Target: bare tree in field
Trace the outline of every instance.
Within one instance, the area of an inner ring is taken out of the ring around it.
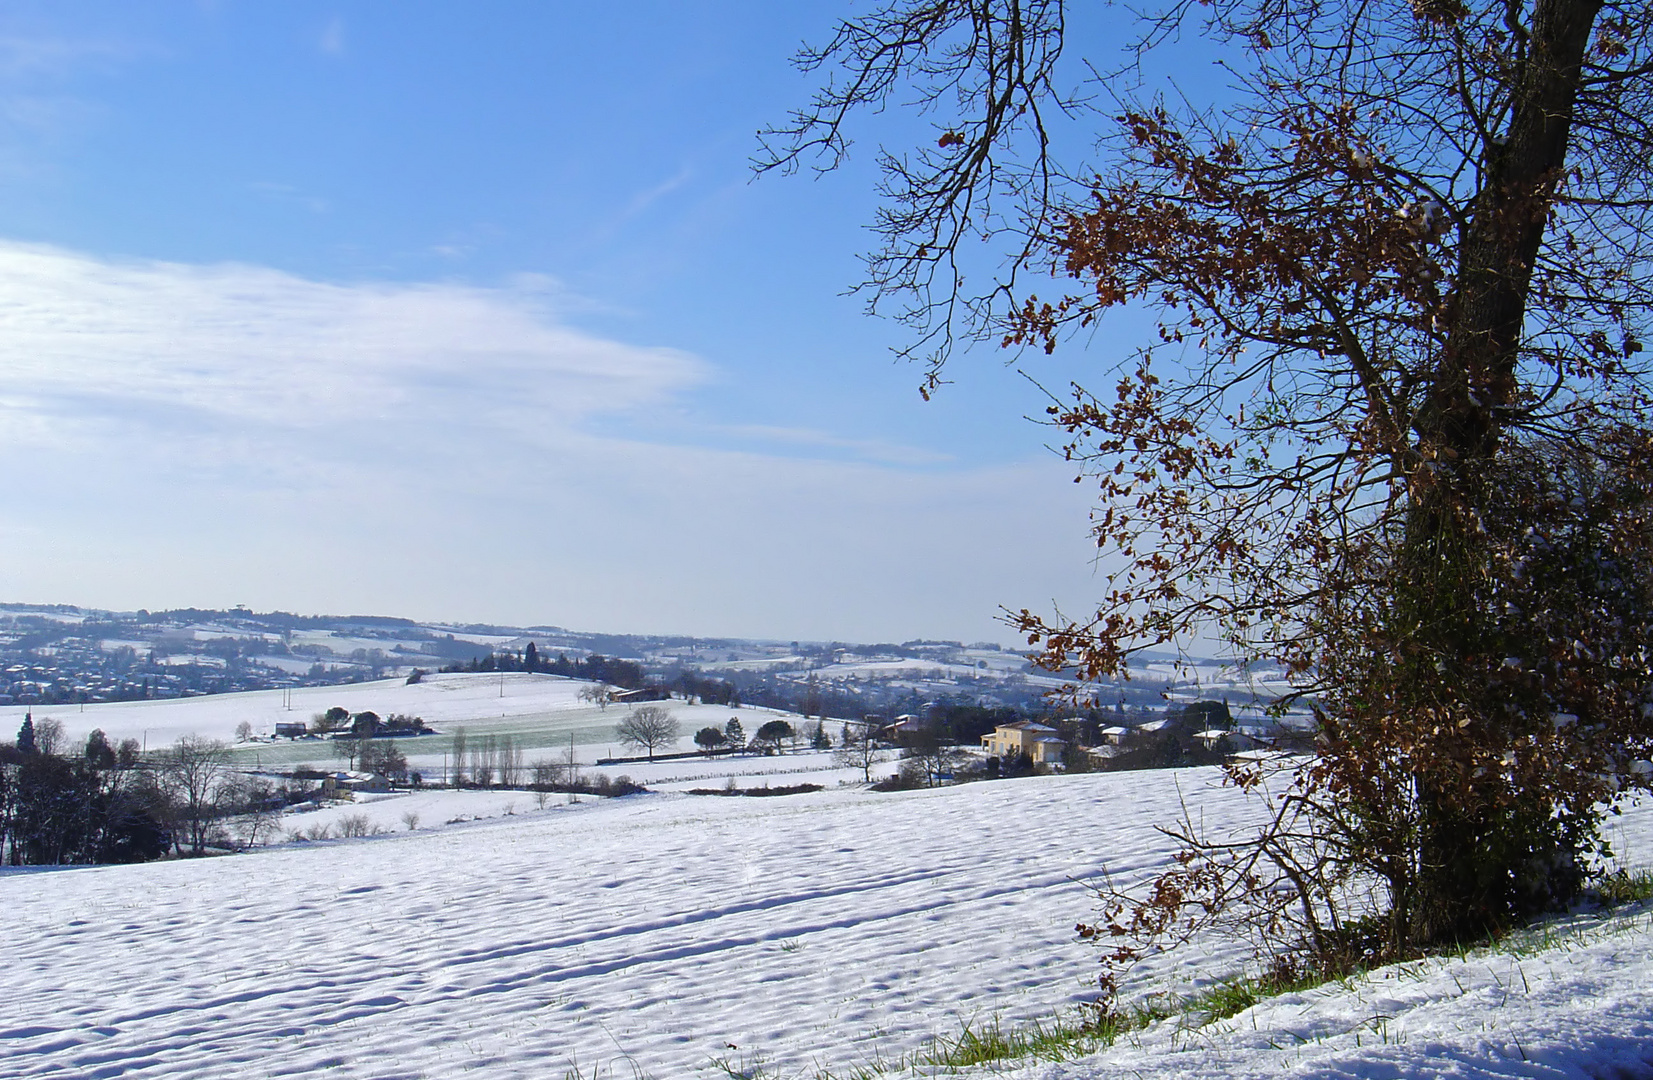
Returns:
[[[332,740],[332,749],[335,757],[345,762],[349,770],[354,771],[363,749],[364,740],[353,737],[336,738]]]
[[[679,724],[668,710],[661,706],[647,705],[636,709],[616,726],[616,733],[624,743],[646,751],[651,762],[656,748],[676,743],[680,732]]]
[[[473,740],[471,746],[470,770],[473,783],[480,787],[492,787],[494,782],[497,751],[497,744],[495,736],[487,735],[478,740]]]
[[[843,745],[834,751],[834,760],[840,767],[861,769],[864,782],[871,783],[871,768],[885,760],[885,750],[877,739],[873,724],[863,724],[859,732],[852,731],[846,723],[844,730]]]
[[[268,781],[246,776],[237,775],[225,787],[225,801],[229,803],[235,816],[235,830],[238,846],[243,850],[254,848],[277,830],[281,814],[280,800],[275,798],[274,790]]]
[[[162,751],[157,760],[163,784],[174,805],[179,831],[178,844],[181,850],[186,840],[193,855],[202,853],[225,800],[233,793],[235,777],[228,763],[228,746],[221,741],[187,734],[175,744]]]
[[[467,730],[463,727],[458,727],[454,733],[451,750],[453,761],[451,783],[455,788],[464,786],[466,776],[465,767],[468,737]]]
[[[612,687],[601,684],[594,684],[582,688],[578,695],[580,700],[596,704],[600,710],[605,710],[612,700],[615,691]]]
[[[501,738],[499,750],[498,764],[501,787],[515,788],[520,781],[523,765],[521,748],[512,736],[507,735]]]
[[[537,758],[531,764],[531,786],[535,793],[536,804],[540,809],[544,809],[552,792],[564,772],[562,763],[546,758]]]

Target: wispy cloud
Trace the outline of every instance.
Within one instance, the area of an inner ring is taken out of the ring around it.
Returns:
[[[346,50],[345,26],[342,17],[334,16],[328,22],[323,29],[317,44],[319,51],[327,55],[340,56],[344,55]]]
[[[249,184],[248,188],[261,197],[274,202],[299,206],[315,214],[325,214],[331,210],[331,205],[326,199],[305,193],[291,185],[270,181],[257,181]]]
[[[688,166],[684,166],[671,177],[634,195],[620,215],[622,221],[641,214],[663,198],[687,184],[694,178],[694,170]]]
[[[741,425],[721,428],[718,432],[737,438],[763,443],[846,452],[854,457],[869,461],[906,466],[927,466],[947,464],[955,460],[951,455],[885,440],[847,438],[812,429],[761,425]]]
[[[942,468],[920,449],[855,440],[784,424],[736,426],[714,418],[689,431],[681,413],[692,389],[713,383],[710,364],[678,350],[613,341],[566,324],[567,299],[554,281],[532,275],[493,289],[454,284],[324,283],[261,267],[98,259],[55,248],[0,243],[0,459],[6,463],[7,498],[0,501],[0,594],[129,607],[242,602],[301,610],[373,610],[635,630],[880,638],[918,634],[993,637],[996,606],[1062,596],[1086,572],[1085,499],[1058,467]]]
[[[103,66],[131,59],[149,51],[133,43],[103,39],[8,35],[0,35],[0,81],[31,81],[62,78],[90,66]]]
[[[482,423],[530,434],[551,424],[576,424],[591,414],[644,407],[700,379],[704,367],[686,354],[607,341],[558,324],[547,312],[543,290],[532,279],[519,288],[485,289],[454,285],[338,285],[311,281],[264,268],[100,260],[42,246],[0,245],[0,348],[8,357],[5,431],[40,430],[34,421],[50,415],[63,431],[96,423],[170,426],[189,416],[202,425],[230,424],[296,432],[374,421],[400,433],[425,424],[434,435]]]

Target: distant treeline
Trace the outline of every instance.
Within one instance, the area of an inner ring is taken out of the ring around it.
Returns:
[[[737,686],[728,680],[703,676],[695,671],[685,670],[665,679],[647,676],[642,666],[633,661],[593,654],[582,659],[571,659],[562,653],[550,660],[542,656],[533,642],[520,653],[505,651],[446,666],[439,670],[447,673],[516,671],[550,674],[592,681],[625,690],[637,690],[651,685],[669,688],[685,696],[693,696],[705,703],[736,707],[742,705],[742,695]]]
[[[540,655],[535,644],[531,642],[522,653],[498,652],[440,668],[444,673],[489,672],[535,672],[577,678],[603,683],[623,689],[638,689],[645,685],[644,669],[636,662],[594,654],[574,661],[561,653],[551,661]]]

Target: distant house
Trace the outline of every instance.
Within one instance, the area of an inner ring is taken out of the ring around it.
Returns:
[[[275,737],[285,737],[291,739],[301,738],[308,733],[307,724],[300,722],[277,722],[274,731]]]
[[[1196,733],[1193,737],[1197,740],[1208,750],[1237,751],[1254,749],[1263,743],[1251,732],[1238,729],[1230,730],[1211,728]]]
[[[999,725],[992,733],[982,737],[983,748],[989,755],[1004,758],[1016,757],[1025,754],[1036,764],[1046,764],[1060,762],[1066,743],[1059,737],[1055,728],[1032,721],[1020,721],[1009,724]]]
[[[671,693],[669,688],[662,686],[655,686],[651,685],[636,689],[619,691],[612,694],[610,700],[616,703],[634,703],[666,700],[670,699]]]
[[[324,793],[329,795],[341,792],[386,792],[390,789],[387,779],[380,774],[354,771],[340,771],[328,774],[323,779],[322,789]]]
[[[1210,728],[1194,733],[1193,738],[1199,742],[1208,751],[1226,748],[1227,740],[1231,733],[1225,729]]]
[[[878,737],[891,741],[898,741],[906,734],[919,731],[922,726],[919,717],[913,714],[901,714],[890,723],[882,725],[878,730]]]
[[[1120,745],[1130,733],[1130,729],[1122,726],[1109,726],[1101,729],[1099,735],[1105,744],[1115,746]]]

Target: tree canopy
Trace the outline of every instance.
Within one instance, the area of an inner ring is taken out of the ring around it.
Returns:
[[[1603,808],[1620,791],[1649,784],[1653,551],[1652,436],[1644,345],[1653,304],[1653,14],[1643,5],[1585,0],[1179,1],[1140,19],[1123,54],[1078,56],[1062,0],[896,0],[845,22],[801,64],[830,76],[813,102],[768,136],[762,169],[838,163],[856,110],[916,102],[932,110],[935,144],[883,154],[886,199],[864,289],[917,330],[906,351],[927,361],[928,394],[959,340],[989,340],[1032,352],[1084,347],[1098,372],[1050,407],[1069,461],[1099,486],[1094,536],[1114,571],[1093,614],[1012,614],[1046,666],[1084,680],[1124,674],[1137,651],[1217,637],[1241,660],[1281,664],[1318,721],[1322,752],[1298,772],[1263,847],[1197,849],[1182,890],[1292,897],[1298,926],[1323,955],[1351,932],[1325,911],[1353,877],[1376,879],[1390,901],[1374,937],[1392,952],[1485,931],[1577,893]],[[1148,59],[1198,37],[1220,56],[1226,86],[1197,101],[1151,79]],[[1084,334],[1127,311],[1151,311],[1158,325],[1130,348]],[[964,281],[967,248],[981,236],[1003,256],[1002,271],[983,286]],[[1056,135],[1089,116],[1084,162],[1063,159]]]

